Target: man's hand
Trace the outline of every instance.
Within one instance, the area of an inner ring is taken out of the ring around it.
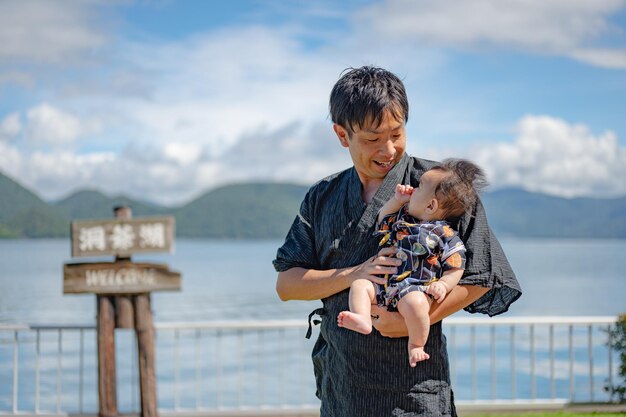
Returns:
[[[393,338],[408,336],[408,330],[403,317],[398,312],[389,312],[386,307],[381,307],[375,304],[371,305],[372,326],[383,336]]]
[[[394,198],[399,202],[403,204],[409,202],[411,194],[413,193],[414,189],[413,187],[409,185],[397,184],[395,191]]]
[[[447,292],[447,287],[444,283],[439,281],[435,281],[428,285],[426,291],[427,294],[432,295],[440,304],[446,296]]]
[[[384,285],[386,282],[384,275],[388,274],[391,275],[397,273],[397,267],[401,265],[402,261],[392,256],[398,251],[395,247],[387,247],[380,250],[377,255],[370,258],[363,263],[354,267],[350,274],[351,281],[358,279],[367,279],[377,284]]]

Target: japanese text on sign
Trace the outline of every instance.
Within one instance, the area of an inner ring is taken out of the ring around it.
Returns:
[[[164,218],[139,218],[130,220],[82,221],[72,222],[72,256],[92,256],[112,254],[122,255],[140,252],[164,252],[171,251],[174,229],[173,217]]]

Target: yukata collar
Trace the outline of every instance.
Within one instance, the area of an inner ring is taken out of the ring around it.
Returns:
[[[386,176],[383,182],[375,194],[371,202],[366,207],[358,223],[357,228],[358,232],[365,232],[370,231],[375,224],[378,216],[378,212],[385,202],[391,198],[395,192],[395,188],[397,184],[402,182],[405,176],[405,173],[409,164],[410,157],[405,153],[401,159],[391,170]],[[353,167],[353,174],[361,184],[355,169]]]

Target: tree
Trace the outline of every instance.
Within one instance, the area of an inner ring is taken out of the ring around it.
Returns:
[[[615,327],[610,327],[608,331],[609,337],[609,346],[616,351],[619,355],[620,362],[618,370],[618,374],[621,380],[613,384],[607,382],[604,387],[604,390],[609,393],[612,399],[616,396],[621,403],[625,402],[626,394],[626,314],[623,314],[618,317]]]

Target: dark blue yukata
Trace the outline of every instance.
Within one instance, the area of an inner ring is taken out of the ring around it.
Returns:
[[[317,393],[321,400],[320,417],[456,416],[450,380],[446,341],[440,322],[432,325],[425,348],[430,353],[430,359],[419,363],[412,369],[406,361],[407,338],[385,338],[376,331],[366,335],[338,327],[336,321],[339,312],[348,310],[348,289],[321,300],[324,308],[318,310],[322,318],[320,332],[312,353]],[[314,185],[308,192],[282,246],[278,250],[274,265],[276,271],[285,271],[294,267],[321,270],[350,267],[364,262],[378,251],[379,238],[374,235],[378,211],[393,194],[398,183],[416,186],[421,175],[436,163],[404,155],[403,159],[389,172],[369,205],[363,202],[361,182],[354,167],[325,178]],[[459,284],[482,286],[491,288],[484,296],[465,309],[470,312],[480,312],[492,316],[505,312],[521,294],[521,289],[497,239],[489,228],[483,206],[479,202],[472,213],[467,213],[454,227],[467,249],[464,275]]]

